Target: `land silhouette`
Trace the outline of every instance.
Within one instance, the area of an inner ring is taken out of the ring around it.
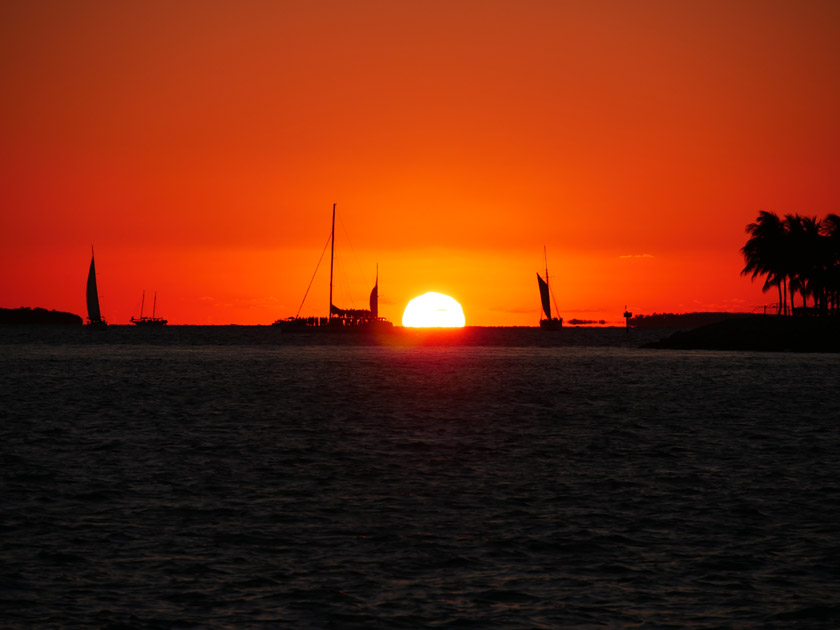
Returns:
[[[636,315],[629,320],[632,328],[695,328],[731,319],[751,317],[753,313],[729,312],[693,312],[689,313],[656,313],[649,315]]]
[[[48,310],[38,307],[34,308],[26,307],[15,309],[0,308],[0,324],[11,324],[66,325],[81,326],[83,322],[81,317],[71,313],[52,310]]]
[[[830,213],[822,220],[797,214],[788,214],[782,217],[773,212],[761,211],[755,221],[746,227],[749,238],[741,250],[745,263],[741,274],[764,278],[763,291],[775,289],[778,293],[775,315],[764,315],[745,318],[732,318],[676,333],[663,340],[645,345],[654,348],[826,352],[840,352],[840,238],[840,216]],[[797,294],[802,306],[795,306]]]
[[[774,315],[756,315],[752,317],[729,319],[693,329],[679,331],[664,339],[646,343],[643,347],[661,349],[690,349],[748,351],[840,352],[840,327],[838,320],[821,317],[781,317]]]

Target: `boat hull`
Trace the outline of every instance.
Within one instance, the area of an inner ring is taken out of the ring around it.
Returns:
[[[330,320],[326,318],[313,317],[311,318],[291,318],[275,321],[272,325],[286,331],[316,333],[325,332],[355,332],[389,330],[393,328],[393,324],[382,318],[374,320],[361,320],[336,317]]]
[[[558,330],[562,329],[563,325],[563,318],[553,318],[551,319],[544,319],[540,321],[540,328],[543,330]]]
[[[148,318],[142,317],[138,319],[136,318],[131,318],[131,321],[134,325],[142,327],[160,327],[168,325],[168,320],[160,318]]]

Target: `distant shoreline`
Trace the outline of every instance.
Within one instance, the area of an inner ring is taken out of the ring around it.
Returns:
[[[840,352],[840,318],[798,317],[771,315],[756,315],[748,318],[729,319],[689,330],[679,331],[664,339],[644,344],[644,348],[753,351]]]
[[[559,330],[545,331],[536,326],[467,326],[463,328],[410,328],[398,326],[380,331],[367,331],[341,328],[306,331],[286,331],[269,324],[259,325],[173,325],[157,328],[139,328],[129,324],[111,325],[107,329],[93,331],[81,325],[81,317],[71,315],[72,325],[48,325],[16,321],[16,325],[0,325],[0,343],[45,343],[191,345],[327,346],[334,345],[425,346],[485,346],[518,347],[606,346],[630,348],[750,351],[840,352],[840,318],[793,317],[766,315],[735,318],[695,328],[627,328],[619,326],[565,327]],[[47,322],[55,323],[58,313],[41,310],[39,315],[48,314]]]
[[[732,319],[742,319],[754,317],[755,313],[733,312],[691,312],[687,313],[656,313],[648,315],[637,315],[631,318],[630,325],[634,328],[672,328],[691,329]]]
[[[52,310],[48,310],[38,307],[32,308],[26,307],[16,309],[0,308],[0,325],[51,325],[74,326],[80,326],[84,323],[81,317],[72,313]]]
[[[691,312],[689,313],[659,313],[635,315],[630,321],[631,328],[638,329],[648,328],[667,329],[689,329],[729,319],[753,317],[752,313],[726,312]],[[83,318],[72,313],[50,310],[40,307],[22,307],[20,308],[0,308],[0,324],[27,325],[49,324],[78,325],[83,324]],[[594,320],[573,318],[566,321],[566,328],[626,328],[626,323],[622,321]],[[519,329],[538,328],[537,323],[533,325],[509,325],[465,326],[465,328],[503,329]],[[186,323],[179,326],[220,326],[269,327],[273,324],[192,324]],[[111,323],[112,326],[132,325],[128,321],[124,324]],[[395,322],[394,328],[404,328]]]

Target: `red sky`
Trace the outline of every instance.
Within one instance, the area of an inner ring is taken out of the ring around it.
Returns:
[[[175,324],[265,324],[296,313],[329,232],[331,206],[338,203],[337,247],[340,259],[336,305],[364,307],[379,263],[381,314],[398,323],[409,299],[430,290],[450,294],[463,305],[468,325],[536,325],[540,316],[536,278],[546,245],[555,299],[562,317],[620,321],[625,306],[638,313],[754,309],[775,299],[740,274],[744,228],[761,210],[822,216],[840,209],[840,3],[831,1],[565,2],[559,0],[371,2],[324,1],[44,2],[0,3],[0,307],[39,306],[84,314],[84,290],[91,245],[95,245],[103,314],[113,324],[139,314],[141,291],[158,293],[159,313]],[[327,315],[327,266],[323,264],[301,314]]]

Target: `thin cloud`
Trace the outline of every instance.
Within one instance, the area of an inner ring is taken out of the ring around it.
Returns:
[[[654,258],[654,256],[649,254],[633,254],[629,255],[620,255],[619,257],[622,259],[637,259],[642,258],[647,259]]]

